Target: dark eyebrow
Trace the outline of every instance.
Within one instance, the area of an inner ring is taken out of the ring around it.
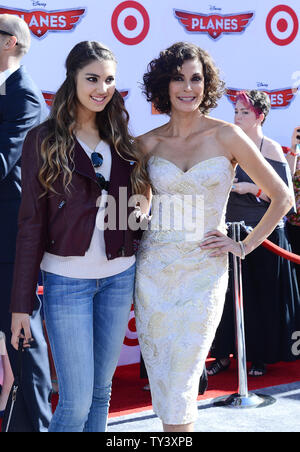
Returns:
[[[101,78],[101,75],[93,73],[86,73],[85,76],[94,77]],[[114,75],[112,74],[110,74],[105,78],[110,77],[114,77]]]
[[[184,74],[180,73],[181,72],[177,72],[173,75],[177,76],[181,76],[184,77]],[[203,76],[203,74],[199,73],[194,73],[192,76],[192,77],[197,76]]]

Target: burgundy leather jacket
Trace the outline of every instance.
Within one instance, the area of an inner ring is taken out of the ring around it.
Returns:
[[[61,256],[83,256],[89,247],[94,229],[97,211],[96,202],[101,193],[92,163],[86,153],[77,140],[74,149],[74,168],[70,195],[66,194],[61,176],[59,176],[54,185],[57,194],[51,192],[39,199],[44,190],[38,179],[38,174],[41,164],[40,149],[42,141],[48,133],[47,121],[29,132],[23,145],[22,158],[22,198],[19,214],[14,275],[11,303],[11,312],[32,314],[35,298],[40,264],[45,251]],[[131,192],[130,176],[133,165],[120,157],[115,149],[111,148],[112,162],[109,190],[108,194],[114,197],[116,204],[116,229],[105,229],[104,236],[107,256],[109,260],[122,256],[132,256],[136,250],[136,242],[140,237],[141,231],[134,232],[128,228],[128,224],[120,227],[119,222],[119,215],[125,207],[128,218],[133,209],[127,207]],[[127,199],[120,200],[119,193],[119,187],[127,191]]]

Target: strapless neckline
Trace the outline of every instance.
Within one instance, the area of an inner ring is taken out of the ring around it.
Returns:
[[[183,174],[186,174],[192,171],[196,168],[201,165],[216,159],[225,159],[226,163],[227,161],[232,170],[232,172],[234,172],[234,168],[233,168],[231,163],[227,157],[223,156],[218,156],[212,157],[208,159],[203,160],[198,162],[186,171],[183,170],[179,167],[173,162],[163,157],[157,155],[153,155],[149,158],[149,162],[152,159],[159,159],[168,163],[172,166],[176,168],[177,170]]]

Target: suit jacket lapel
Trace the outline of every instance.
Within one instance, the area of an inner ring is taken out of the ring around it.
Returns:
[[[15,90],[15,85],[19,83],[22,73],[24,70],[23,65],[11,74],[9,76],[5,81],[0,87],[0,106],[5,106],[8,99],[9,98],[5,95],[10,93],[14,88]]]

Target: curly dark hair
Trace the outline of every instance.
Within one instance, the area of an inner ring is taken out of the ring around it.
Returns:
[[[171,80],[180,70],[184,62],[188,60],[199,59],[203,66],[204,82],[204,93],[202,102],[198,109],[205,114],[217,106],[217,100],[221,98],[224,92],[225,83],[219,78],[219,71],[215,65],[210,55],[204,50],[194,44],[187,42],[177,42],[165,50],[161,51],[158,58],[152,60],[149,64],[146,72],[143,77],[144,86],[143,91],[148,101],[153,102],[155,108],[161,113],[171,114],[171,105],[169,95],[169,84]]]
[[[248,90],[250,91],[246,91],[246,93],[249,99],[255,110],[260,111],[264,114],[264,118],[262,122],[262,124],[263,124],[270,110],[271,106],[270,98],[268,94],[262,91],[258,90]]]

